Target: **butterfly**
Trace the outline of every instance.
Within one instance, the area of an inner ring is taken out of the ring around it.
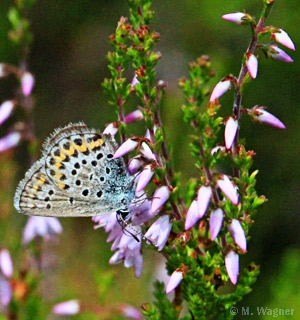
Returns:
[[[73,124],[71,123],[65,127],[56,129],[52,135],[43,143],[42,157],[32,165],[25,175],[24,179],[19,183],[14,200],[14,206],[20,213],[28,215],[56,217],[85,217],[106,214],[116,212],[118,217],[123,220],[130,214],[128,207],[134,198],[136,185],[135,177],[130,175],[122,158],[114,159],[113,156],[117,148],[117,144],[112,136],[103,134],[95,129],[89,129],[83,122]]]

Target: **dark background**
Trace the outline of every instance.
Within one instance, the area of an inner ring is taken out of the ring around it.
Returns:
[[[258,307],[283,308],[296,309],[294,318],[287,315],[287,319],[300,319],[299,298],[300,247],[299,170],[300,107],[299,102],[299,53],[281,47],[294,59],[295,63],[287,64],[268,59],[259,51],[259,69],[257,79],[248,84],[243,97],[243,105],[248,108],[258,104],[264,106],[285,123],[287,130],[281,130],[253,123],[246,116],[241,123],[241,136],[246,138],[246,148],[255,150],[256,154],[253,170],[259,169],[257,188],[259,194],[264,194],[270,200],[257,212],[256,222],[250,232],[249,252],[240,259],[244,267],[252,260],[261,266],[261,274],[251,293],[240,303],[239,308],[248,306],[254,310]],[[120,15],[128,16],[128,8],[125,1],[59,0],[55,1],[39,0],[30,13],[34,38],[30,55],[30,69],[36,77],[34,121],[36,132],[41,142],[57,127],[73,121],[82,120],[92,127],[103,129],[105,124],[116,119],[115,113],[107,103],[101,85],[104,78],[109,76],[106,55],[109,48],[108,37],[115,29]],[[161,34],[161,40],[156,48],[163,54],[157,68],[157,78],[167,80],[168,89],[163,106],[163,117],[169,142],[173,146],[176,169],[182,172],[184,180],[196,174],[188,147],[188,126],[183,122],[180,107],[183,102],[182,94],[177,86],[177,79],[188,74],[187,64],[202,54],[208,54],[216,71],[215,83],[230,73],[238,75],[241,59],[250,39],[250,27],[240,27],[221,19],[222,14],[245,10],[258,18],[263,2],[259,0],[226,1],[220,0],[201,1],[197,0],[176,1],[166,0],[152,3],[155,14],[151,28]],[[158,265],[153,262],[153,253],[146,253],[145,270],[141,280],[136,280],[131,269],[127,270],[122,266],[108,266],[108,260],[111,255],[103,230],[93,231],[90,219],[61,220],[65,230],[58,245],[51,249],[58,253],[56,269],[51,271],[56,285],[48,295],[50,301],[78,298],[83,301],[97,302],[97,288],[94,279],[114,275],[113,288],[107,292],[101,302],[108,304],[124,301],[138,306],[149,299],[153,274]],[[1,217],[0,245],[12,247],[12,252],[17,250],[26,217],[18,216],[12,208],[11,201],[18,178],[25,173],[26,167],[18,168],[16,163],[8,164],[1,159],[1,168],[8,168],[0,183]],[[268,20],[268,24],[280,27],[289,33],[297,48],[299,47],[299,14],[300,6],[298,0],[283,0],[276,3]],[[17,64],[17,54],[7,37],[9,26],[6,14],[13,1],[0,0],[0,61]],[[231,92],[221,98],[223,115],[230,115],[233,97]],[[0,84],[0,100],[8,98],[9,92],[1,79]],[[6,125],[1,127],[1,134],[5,132]],[[7,187],[7,180],[12,183]]]

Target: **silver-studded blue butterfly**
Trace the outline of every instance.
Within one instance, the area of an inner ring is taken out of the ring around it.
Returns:
[[[136,184],[134,176],[128,174],[123,158],[114,159],[113,156],[117,148],[117,144],[112,136],[103,134],[96,129],[88,129],[86,125],[81,123],[70,124],[63,128],[56,129],[52,135],[46,140],[43,146],[43,154],[40,160],[34,163],[18,186],[14,201],[15,208],[21,213],[29,215],[63,217],[83,217],[99,215],[115,212],[123,221],[129,213],[128,207],[134,197]]]

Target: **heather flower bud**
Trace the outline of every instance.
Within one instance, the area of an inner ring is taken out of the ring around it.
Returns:
[[[226,20],[240,25],[245,23],[248,22],[244,19],[248,16],[245,13],[241,12],[234,12],[236,13],[231,13],[223,15],[222,18]]]
[[[223,213],[221,209],[219,208],[211,212],[209,223],[210,227],[210,236],[212,241],[215,240],[218,235],[222,225],[223,219]]]
[[[11,100],[3,102],[0,106],[0,125],[6,121],[8,119],[12,112],[15,106],[15,102]]]
[[[200,216],[198,210],[198,205],[197,200],[194,200],[191,204],[186,216],[185,226],[185,230],[187,230],[191,228],[200,218]]]
[[[184,276],[183,271],[180,269],[176,269],[172,274],[167,284],[166,288],[166,292],[167,294],[174,290],[180,283]]]
[[[139,192],[143,190],[147,185],[150,181],[154,173],[154,166],[150,164],[145,166],[143,171],[141,173],[138,180],[136,188],[136,192]]]
[[[239,271],[239,257],[237,253],[233,251],[230,251],[225,257],[225,264],[227,272],[231,282],[234,284],[238,283],[237,282]]]
[[[18,132],[14,132],[8,134],[2,138],[0,140],[0,152],[2,152],[11,148],[15,147],[19,142],[21,138],[21,134]]]
[[[239,201],[239,199],[236,188],[226,175],[220,175],[218,179],[217,180],[217,185],[233,204],[237,205]]]
[[[204,215],[208,207],[212,194],[212,190],[210,186],[205,186],[203,185],[199,188],[198,192],[198,196],[197,200],[198,204],[198,208],[199,218],[202,218]]]
[[[231,80],[227,78],[224,78],[217,84],[213,90],[211,95],[210,98],[210,102],[214,101],[214,100],[219,98],[228,91],[231,87]]]
[[[70,300],[68,301],[62,302],[55,305],[54,306],[52,310],[53,314],[65,316],[78,314],[80,310],[79,300]]]
[[[3,275],[8,278],[11,278],[13,274],[13,266],[10,254],[8,250],[6,249],[1,249],[0,252],[0,268]]]
[[[265,123],[274,127],[281,128],[279,129],[284,129],[286,128],[284,124],[276,117],[270,113],[266,111],[264,107],[255,107],[252,109],[252,113],[253,115],[255,120],[256,120],[260,123]]]
[[[142,320],[144,319],[142,314],[141,311],[130,305],[121,305],[119,309],[122,316],[129,319],[138,320]]]
[[[154,154],[151,149],[147,143],[143,142],[141,146],[141,147],[140,151],[142,155],[146,158],[150,160],[154,160],[155,162],[156,158]]]
[[[109,123],[106,127],[104,131],[103,130],[103,134],[114,136],[118,131],[118,128],[117,123]]]
[[[139,110],[138,109],[130,113],[126,116],[125,115],[124,122],[127,123],[132,123],[143,119],[144,118],[143,113]]]
[[[284,62],[289,63],[293,62],[293,59],[286,53],[277,46],[275,45],[270,45],[270,50],[268,52],[268,56],[274,59],[275,60],[283,61]]]
[[[246,65],[249,73],[252,78],[255,79],[257,75],[258,67],[258,61],[255,55],[253,54],[248,54],[246,60]]]
[[[138,172],[141,167],[143,166],[145,162],[143,161],[141,157],[138,156],[133,158],[129,161],[128,169],[127,167],[129,173],[132,175]]]
[[[35,82],[33,75],[29,72],[25,72],[21,77],[21,89],[24,96],[29,96],[31,93],[34,86],[34,82]]]
[[[138,142],[133,140],[134,139],[127,139],[116,151],[113,158],[115,159],[120,157],[132,151],[138,146]]]
[[[211,155],[212,155],[220,150],[221,151],[219,152],[224,151],[227,149],[223,146],[219,145],[220,146],[217,146],[212,149],[211,150]]]
[[[153,198],[151,206],[151,212],[154,213],[161,207],[162,207],[164,203],[168,200],[170,193],[170,192],[167,186],[164,186],[157,188],[153,196]]]
[[[289,36],[284,30],[280,29],[278,29],[280,30],[273,33],[272,32],[272,37],[279,43],[283,45],[292,50],[295,50],[295,46],[293,42]]]
[[[134,88],[135,85],[141,82],[137,79],[137,75],[136,73],[131,82],[131,88]]]
[[[148,230],[145,235],[145,238],[150,240],[155,246],[158,246],[158,251],[161,251],[165,245],[168,239],[172,226],[169,220],[169,216],[165,215],[164,215],[154,222]]]
[[[245,233],[239,221],[235,219],[233,219],[231,223],[231,224],[228,225],[228,229],[232,237],[237,245],[244,251],[248,250],[247,249],[247,244],[246,240]]]
[[[226,149],[230,149],[231,148],[238,130],[238,122],[236,118],[232,116],[227,119],[225,129],[225,133],[224,131]]]

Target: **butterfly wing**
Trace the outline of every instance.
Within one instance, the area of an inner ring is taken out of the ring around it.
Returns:
[[[44,145],[43,157],[29,170],[19,187],[15,199],[15,206],[19,211],[34,215],[53,216],[88,216],[99,215],[112,212],[128,206],[134,196],[134,189],[135,185],[134,178],[128,175],[123,159],[112,159],[117,146],[112,136],[104,135],[94,129],[89,129],[82,123],[68,125],[61,129],[57,129],[51,137],[47,139]],[[45,180],[44,186],[39,185]]]

